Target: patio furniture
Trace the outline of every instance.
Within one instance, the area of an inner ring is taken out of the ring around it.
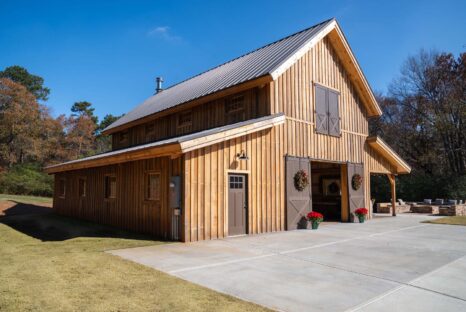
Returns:
[[[423,202],[425,204],[432,204],[432,199],[424,199]]]
[[[456,205],[457,204],[457,200],[450,199],[445,203],[448,205]]]
[[[434,204],[437,205],[443,205],[444,201],[443,199],[435,199]]]

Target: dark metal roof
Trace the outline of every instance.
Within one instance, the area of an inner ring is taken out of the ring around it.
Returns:
[[[141,104],[106,128],[104,132],[111,129],[187,102],[216,92],[266,75],[270,75],[280,66],[311,40],[324,28],[334,20],[330,19],[253,51],[191,78],[186,80],[150,97]]]

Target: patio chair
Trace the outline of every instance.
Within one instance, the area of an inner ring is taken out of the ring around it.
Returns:
[[[430,204],[428,205],[432,204],[432,199],[424,199],[423,202],[425,204]]]
[[[444,200],[442,199],[435,199],[434,204],[437,205],[443,205],[444,204]]]

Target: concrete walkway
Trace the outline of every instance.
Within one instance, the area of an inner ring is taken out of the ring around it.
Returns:
[[[111,251],[115,255],[146,265],[200,285],[274,309],[285,311],[466,311],[466,227],[419,223],[433,217],[414,215],[400,215],[396,217],[379,217],[362,224],[332,223],[322,224],[318,231],[305,230],[248,236],[186,244],[180,243]]]

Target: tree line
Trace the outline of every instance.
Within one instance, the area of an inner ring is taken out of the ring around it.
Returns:
[[[19,66],[10,66],[0,72],[0,192],[35,195],[51,196],[53,190],[51,177],[43,173],[43,167],[52,164],[81,158],[108,151],[111,147],[110,137],[101,135],[102,130],[119,117],[107,114],[101,121],[95,116],[92,104],[86,101],[78,101],[71,105],[70,114],[53,117],[47,104],[48,97],[51,91],[44,84],[44,78],[31,74],[26,69]]]
[[[439,198],[466,199],[466,53],[462,53],[457,57],[450,53],[441,53],[433,51],[422,51],[416,55],[409,57],[401,68],[400,75],[390,84],[387,94],[377,96],[383,112],[382,117],[371,122],[371,132],[380,136],[392,146],[413,168],[412,174],[398,177],[398,196],[406,200],[421,200],[425,198]],[[374,178],[372,184],[375,197],[386,199],[389,193],[385,191],[388,187],[386,179],[382,178]]]
[[[412,174],[397,177],[398,197],[407,200],[421,200],[425,198],[445,198],[466,199],[466,52],[456,57],[451,53],[422,51],[416,55],[409,57],[401,68],[399,77],[393,80],[385,94],[378,94],[377,99],[384,113],[379,119],[370,119],[370,132],[381,137],[401,155],[412,167]],[[110,137],[101,135],[101,131],[119,117],[107,114],[100,122],[95,114],[92,104],[86,101],[75,102],[71,107],[69,115],[51,116],[47,101],[51,89],[44,86],[44,79],[18,66],[12,66],[0,71],[0,192],[42,195],[52,195],[52,179],[41,171],[47,165],[89,156],[107,151],[111,148]],[[371,195],[379,201],[388,201],[390,197],[388,182],[384,176],[376,176],[371,179]]]

